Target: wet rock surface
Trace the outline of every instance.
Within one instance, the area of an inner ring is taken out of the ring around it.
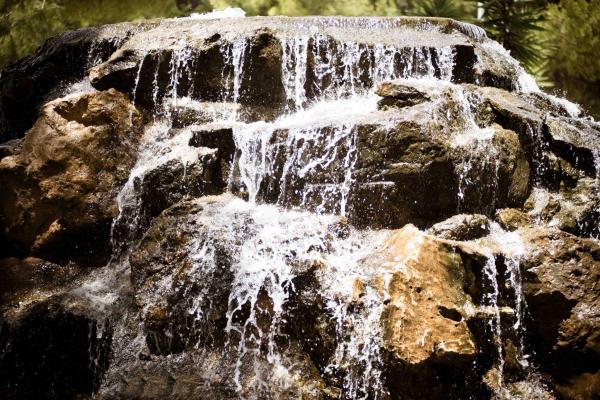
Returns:
[[[432,234],[440,238],[446,239],[463,241],[476,239],[489,234],[490,232],[490,221],[486,216],[478,214],[472,215],[459,214],[452,217],[447,220],[443,221],[432,226],[429,231]]]
[[[186,18],[93,28],[62,34],[4,71],[0,84],[0,397],[9,399],[238,398],[383,399],[596,399],[600,380],[599,221],[600,126],[572,104],[542,92],[509,54],[475,26],[438,18],[256,17],[232,19]]]
[[[442,397],[444,392],[450,397],[460,396],[453,383],[459,375],[470,375],[476,357],[478,340],[467,324],[468,315],[467,310],[473,300],[465,290],[469,270],[463,265],[460,253],[449,244],[418,232],[414,227],[408,226],[394,234],[382,250],[383,262],[377,269],[392,268],[405,260],[405,268],[393,272],[386,291],[389,298],[382,315],[383,348],[389,359],[392,385],[396,391],[409,393],[416,397]],[[428,382],[429,390],[423,391],[424,386],[401,382],[400,376],[409,376],[411,381]],[[482,255],[473,254],[468,256],[475,265],[483,259]],[[465,393],[476,390],[466,386],[462,389]]]
[[[588,390],[594,387],[596,368],[600,354],[598,333],[600,329],[600,306],[598,302],[597,290],[600,273],[599,248],[596,241],[576,237],[567,233],[556,230],[544,231],[534,230],[524,234],[536,249],[524,259],[525,279],[524,292],[533,322],[537,340],[538,352],[546,358],[545,370],[554,375],[559,382],[561,394],[582,392],[575,395],[582,397],[590,396]]]
[[[72,257],[78,252],[88,252],[90,263],[102,263],[106,258],[107,249],[103,249],[101,243],[108,244],[110,226],[117,212],[116,197],[121,186],[125,182],[137,156],[136,152],[141,121],[140,116],[124,95],[114,90],[74,95],[48,103],[44,108],[38,120],[22,141],[19,152],[1,159],[0,164],[0,182],[6,190],[1,200],[2,216],[1,223],[2,235],[5,241],[7,255],[41,254],[56,260]]]

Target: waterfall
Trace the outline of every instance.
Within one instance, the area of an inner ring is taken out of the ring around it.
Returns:
[[[488,39],[480,28],[450,20],[422,18],[247,17],[239,8],[144,24],[113,39],[100,38],[89,46],[89,78],[56,90],[68,96],[42,110],[54,118],[43,134],[62,122],[84,139],[114,128],[110,106],[96,101],[94,95],[117,94],[128,107],[128,124],[110,136],[136,146],[127,169],[97,167],[95,149],[83,151],[93,162],[94,177],[110,186],[100,205],[86,187],[82,210],[92,213],[106,205],[101,222],[111,250],[104,267],[81,273],[60,299],[68,308],[89,316],[89,368],[100,386],[91,390],[102,398],[301,398],[385,400],[397,398],[525,398],[522,393],[545,395],[555,388],[542,351],[555,352],[547,343],[535,343],[534,313],[556,297],[565,321],[577,301],[577,279],[587,273],[578,263],[593,262],[597,230],[579,225],[593,223],[600,210],[583,203],[600,198],[600,151],[573,134],[584,122],[593,135],[596,128],[576,105],[542,93],[533,80],[502,46]],[[68,214],[57,214],[35,227],[31,246],[41,243],[52,246]],[[548,291],[563,269],[569,276],[568,289]],[[41,180],[34,182],[47,209],[59,190],[48,195]],[[571,220],[559,225],[557,201]],[[51,136],[48,151],[68,145]],[[116,152],[112,145],[97,150],[100,157]],[[64,180],[80,190],[74,172]],[[96,344],[110,342],[111,358]],[[555,252],[555,240],[570,246]],[[560,128],[553,133],[548,121],[554,119]],[[571,194],[581,183],[588,192]],[[2,154],[18,150],[2,146]],[[54,135],[65,140],[77,135]]]
[[[284,113],[272,121],[243,122],[238,107],[214,114],[212,123],[232,127],[236,153],[227,188],[247,194],[248,201],[233,199],[209,221],[197,221],[211,227],[207,233],[192,238],[189,247],[192,269],[188,274],[212,274],[219,270],[218,248],[227,247],[233,256],[233,280],[228,300],[225,331],[227,342],[237,353],[233,382],[241,397],[252,387],[258,393],[267,393],[271,377],[260,369],[260,362],[267,361],[275,371],[291,371],[293,366],[285,358],[278,343],[284,338],[285,310],[295,289],[294,282],[299,273],[298,265],[327,265],[319,271],[327,313],[335,323],[337,345],[325,371],[333,377],[340,374],[344,399],[382,398],[386,391],[381,369],[381,337],[380,320],[384,306],[382,294],[371,287],[366,288],[358,309],[351,305],[355,282],[370,282],[378,271],[362,271],[361,259],[377,249],[389,235],[386,231],[363,233],[352,229],[346,237],[332,240],[327,234],[338,216],[346,217],[349,196],[353,189],[357,150],[356,124],[378,110],[374,90],[380,83],[400,78],[446,88],[462,106],[465,133],[456,138],[456,147],[469,149],[458,168],[461,181],[459,197],[464,197],[465,188],[477,182],[469,174],[471,163],[469,156],[483,154],[491,164],[496,157],[492,144],[493,130],[478,127],[472,114],[470,101],[461,89],[451,85],[455,54],[454,48],[401,48],[378,44],[371,46],[350,42],[335,42],[320,33],[282,39],[281,73],[286,98]],[[159,86],[159,65],[155,69],[152,95],[156,120],[145,131],[136,164],[118,197],[119,213],[113,227],[113,237],[132,246],[140,236],[140,183],[149,172],[173,160],[185,167],[196,162],[203,150],[189,147],[192,131],[188,129],[174,130],[171,110],[178,105],[193,105],[193,86],[185,93],[180,92],[179,83],[183,77],[194,76],[194,55],[184,46],[170,58],[168,80],[164,94]],[[239,37],[221,44],[220,51],[223,57],[221,102],[238,105],[250,46],[246,38]],[[498,353],[500,381],[503,367],[501,317],[498,305],[499,291],[495,257],[490,256],[484,270],[491,285],[483,303],[493,311],[489,322]],[[191,297],[188,313],[200,324],[208,318],[205,308],[211,292],[203,290]],[[309,211],[282,211],[279,207],[259,204],[271,195],[272,186],[277,186],[275,204]],[[340,178],[322,182],[314,180],[328,170],[342,171]],[[137,68],[133,92],[134,101],[147,54]],[[252,220],[252,232],[245,232],[244,219]],[[518,272],[510,270],[511,283],[517,284]],[[252,366],[253,379],[248,384],[247,365]],[[312,250],[328,248],[326,256]],[[239,184],[234,179],[233,170],[238,170]],[[174,283],[168,280],[160,284],[166,287]],[[307,84],[307,75],[315,77]]]

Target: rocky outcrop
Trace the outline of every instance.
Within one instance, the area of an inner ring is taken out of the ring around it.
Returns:
[[[85,264],[100,264],[106,259],[110,227],[118,212],[116,197],[120,188],[126,181],[137,156],[137,145],[141,131],[141,117],[124,95],[114,90],[96,92],[74,95],[48,103],[44,107],[36,123],[23,140],[18,151],[0,160],[0,183],[6,190],[0,200],[2,236],[7,244],[7,255],[39,254],[52,260],[70,259],[78,254],[87,254]]]
[[[600,311],[598,301],[600,206],[598,183],[600,125],[584,117],[577,106],[540,92],[513,58],[475,26],[440,18],[292,18],[268,17],[221,19],[204,16],[84,29],[51,39],[33,55],[9,67],[0,77],[0,272],[0,397],[9,399],[232,398],[383,399],[595,399],[600,379]]]
[[[269,173],[259,177],[254,196],[263,201],[339,213],[340,202],[351,222],[359,226],[398,228],[407,223],[428,227],[455,214],[457,210],[490,214],[498,207],[522,206],[531,189],[531,175],[530,164],[522,147],[519,135],[492,122],[482,128],[464,117],[465,98],[469,95],[468,89],[447,83],[405,80],[386,83],[380,93],[389,93],[391,103],[402,93],[412,97],[418,90],[427,100],[411,106],[388,107],[359,118],[353,116],[344,125],[324,118],[318,126],[275,129],[262,151]],[[438,188],[434,197],[421,189],[427,186]],[[245,148],[241,145],[241,164],[246,151],[254,151],[255,147]],[[326,144],[336,140],[340,143],[334,150]],[[255,135],[259,141],[263,134],[260,130]],[[348,170],[352,171],[352,183],[347,176]]]
[[[590,398],[597,383],[597,378],[600,355],[600,307],[598,293],[600,274],[600,248],[597,242],[589,239],[582,239],[557,230],[548,231],[533,229],[524,233],[527,241],[533,250],[523,260],[525,274],[524,292],[532,320],[537,350],[544,359],[544,370],[556,377],[559,390],[565,397],[580,398]]]
[[[100,27],[86,28],[65,33],[49,39],[33,54],[8,66],[2,73],[0,80],[0,142],[22,137],[25,133],[36,121],[42,105],[61,96],[72,84],[85,78],[87,68],[105,60],[128,38],[135,33],[156,26],[155,22],[126,23]]]
[[[384,19],[369,23],[364,19],[343,19],[341,30],[339,23],[333,20],[312,18],[288,20],[266,17],[238,20],[231,26],[223,25],[217,20],[184,19],[165,21],[152,29],[142,31],[132,37],[104,63],[93,68],[90,74],[92,84],[99,89],[113,87],[132,94],[140,104],[150,107],[156,106],[164,96],[176,91],[179,96],[189,96],[206,101],[237,101],[244,107],[261,109],[259,120],[270,119],[288,107],[302,106],[305,101],[317,98],[323,93],[336,89],[336,71],[343,70],[346,60],[338,55],[347,43],[356,44],[356,66],[352,66],[355,83],[363,87],[373,85],[373,79],[359,70],[378,67],[381,48],[366,40],[368,36],[377,35],[381,40],[381,45],[393,46],[397,60],[392,66],[398,76],[432,74],[438,77],[454,76],[455,81],[475,83],[485,79],[486,84],[502,87],[511,90],[517,88],[520,71],[517,64],[497,55],[502,51],[490,45],[483,31],[474,26],[441,19],[409,18]],[[303,76],[302,87],[291,88],[286,73],[287,68],[292,68]],[[303,43],[296,43],[294,38],[308,34],[304,26],[313,23],[320,32]],[[293,51],[299,46],[307,49],[306,60],[297,59]],[[328,64],[329,71],[323,74],[323,62]],[[290,91],[295,91],[295,98],[290,100]]]
[[[460,252],[450,244],[423,234],[413,227],[408,226],[395,233],[378,255],[374,257],[378,263],[377,270],[392,270],[385,290],[387,300],[382,316],[383,349],[389,358],[391,385],[397,393],[408,393],[415,397],[427,398],[460,397],[453,385],[458,376],[471,374],[478,350],[479,343],[483,338],[476,338],[468,325],[469,309],[473,309],[472,298],[466,291],[468,275],[474,273],[469,269],[485,258],[481,255],[461,253],[472,261],[467,268],[463,263]],[[465,386],[461,390],[473,393],[477,388]],[[401,380],[401,376],[410,377],[409,382]]]

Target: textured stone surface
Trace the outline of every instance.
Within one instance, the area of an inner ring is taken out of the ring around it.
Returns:
[[[475,340],[465,321],[467,314],[464,310],[465,303],[471,301],[464,291],[466,273],[459,254],[455,253],[449,246],[421,233],[416,228],[408,226],[395,233],[382,251],[384,255],[380,269],[392,268],[396,265],[400,266],[399,271],[394,271],[387,289],[389,301],[383,316],[384,348],[396,358],[410,365],[420,364],[430,359],[438,359],[442,362],[470,364],[476,352]]]
[[[429,231],[432,234],[438,237],[445,239],[457,240],[462,241],[475,239],[489,234],[490,230],[490,222],[486,216],[477,214],[473,215],[469,215],[459,214],[432,226]]]
[[[107,242],[111,223],[118,213],[116,197],[119,190],[126,180],[137,156],[137,146],[142,118],[124,95],[114,90],[104,92],[95,92],[69,96],[49,103],[45,105],[38,120],[23,140],[18,152],[0,160],[0,184],[7,190],[0,199],[2,236],[8,245],[8,253],[12,255],[37,254],[46,254],[53,259],[72,257],[78,251],[92,250],[100,261],[106,256],[106,249],[98,244]],[[93,256],[89,261],[94,262]]]
[[[596,399],[600,380],[599,223],[598,155],[600,128],[574,105],[538,91],[515,60],[476,26],[438,18],[255,17],[230,19],[185,18],[84,29],[51,39],[31,56],[7,68],[0,81],[0,398],[286,399]]]
[[[559,390],[564,395],[570,392],[583,392],[572,397],[588,398],[590,389],[596,385],[596,379],[600,357],[600,306],[597,287],[600,283],[600,248],[595,240],[584,239],[556,230],[544,230],[534,229],[523,233],[533,250],[524,259],[525,280],[524,293],[531,313],[536,339],[536,347],[545,360],[544,369],[555,375],[559,383],[565,387]]]

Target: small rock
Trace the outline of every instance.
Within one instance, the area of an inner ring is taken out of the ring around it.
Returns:
[[[399,108],[412,106],[430,100],[430,98],[422,86],[409,80],[399,80],[401,81],[386,82],[379,85],[376,91],[376,94],[384,98],[378,102],[379,109],[384,109],[390,107],[397,107]]]
[[[428,232],[443,239],[466,241],[476,239],[489,234],[490,230],[490,221],[486,216],[478,214],[469,215],[465,214],[458,214],[442,222],[436,224],[431,227]]]
[[[500,224],[502,228],[506,230],[513,231],[521,227],[528,226],[532,221],[531,217],[526,213],[517,209],[511,208],[504,208],[496,211],[495,220]]]

